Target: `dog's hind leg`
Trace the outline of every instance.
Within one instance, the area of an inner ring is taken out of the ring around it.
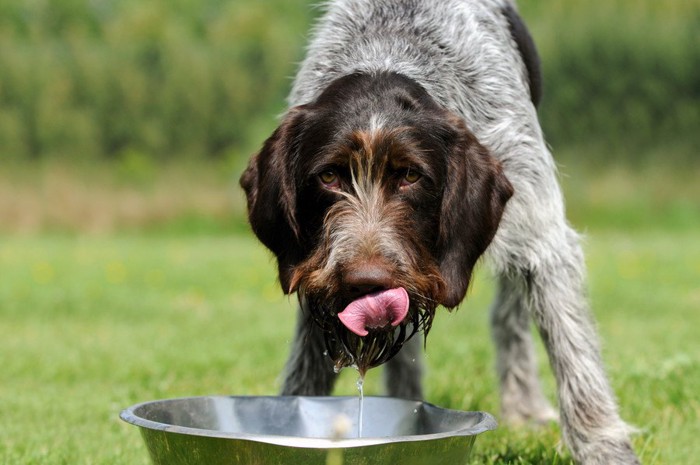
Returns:
[[[320,329],[303,311],[299,310],[296,330],[290,354],[286,364],[281,392],[282,395],[310,395],[323,396],[331,394],[337,375],[334,371],[332,362],[327,353],[323,335]]]
[[[423,400],[422,382],[423,368],[423,339],[421,334],[417,334],[407,342],[404,345],[397,355],[385,364],[383,373],[385,388],[388,395],[394,397],[406,399]]]
[[[518,283],[512,276],[500,275],[498,294],[491,311],[491,328],[497,354],[496,366],[501,390],[501,416],[504,421],[511,424],[531,423],[545,423],[557,419],[557,414],[543,395],[538,376],[538,368],[530,328],[530,316],[526,304],[524,283]]]

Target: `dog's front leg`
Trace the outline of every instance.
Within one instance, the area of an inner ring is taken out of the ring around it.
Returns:
[[[286,364],[281,392],[282,395],[307,395],[324,396],[331,394],[337,375],[333,369],[333,363],[327,355],[323,335],[321,331],[305,312],[299,309],[295,334],[290,354]]]
[[[631,465],[640,463],[632,449],[628,436],[630,428],[620,419],[615,399],[603,368],[596,331],[590,317],[584,287],[584,261],[578,237],[571,229],[565,228],[556,249],[542,249],[537,267],[530,267],[524,277],[526,281],[531,313],[544,342],[557,381],[562,431],[577,463],[587,465],[620,464]]]

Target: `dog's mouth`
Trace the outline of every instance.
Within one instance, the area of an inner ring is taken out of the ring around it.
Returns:
[[[397,288],[371,293],[360,297],[339,308],[344,308],[341,312],[325,311],[311,313],[313,320],[323,331],[325,343],[328,354],[334,362],[336,372],[347,366],[354,366],[362,376],[371,368],[378,366],[388,361],[398,353],[404,344],[420,330],[426,335],[430,328],[435,310],[434,306],[427,305],[418,298],[411,298],[405,288]],[[317,309],[321,306],[311,305]]]
[[[372,330],[365,336],[360,336],[348,331],[341,331],[335,334],[325,333],[325,337],[327,348],[334,362],[334,368],[337,373],[344,367],[352,366],[356,368],[363,377],[369,369],[383,364],[395,356],[400,350],[405,342],[411,338],[417,331],[417,327],[413,325],[400,324],[393,331],[379,330]],[[335,349],[335,356],[331,351]]]
[[[359,336],[363,337],[369,335],[369,330],[378,329],[390,330],[404,321],[408,313],[410,301],[407,292],[403,287],[393,289],[383,290],[367,294],[353,301],[341,312],[337,315],[343,325],[349,330]]]

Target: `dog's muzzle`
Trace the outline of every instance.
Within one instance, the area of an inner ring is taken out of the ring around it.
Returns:
[[[346,366],[355,366],[363,377],[368,369],[384,363],[397,354],[405,341],[415,333],[415,329],[408,333],[406,324],[402,324],[409,314],[409,307],[410,303],[408,294],[404,288],[396,288],[367,294],[353,301],[341,312],[337,314],[337,318],[348,331],[336,331],[332,334],[326,333],[326,346],[338,346],[337,341],[343,348],[334,359],[336,372]],[[410,327],[416,328],[415,324]]]

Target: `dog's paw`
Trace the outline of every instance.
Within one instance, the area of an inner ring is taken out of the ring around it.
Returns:
[[[501,420],[504,424],[515,427],[528,426],[535,426],[535,427],[547,425],[553,422],[559,422],[559,416],[556,410],[547,404],[534,408],[503,409],[501,415]]]
[[[577,464],[582,465],[639,465],[640,461],[631,446],[630,435],[637,433],[637,429],[619,421],[599,429],[589,430],[584,429],[576,431],[569,430],[563,424],[567,442]]]
[[[601,438],[595,442],[583,445],[579,444],[579,447],[572,446],[571,448],[577,464],[584,465],[640,465],[640,461],[633,450],[629,440],[627,438],[621,439]]]
[[[502,395],[501,402],[501,419],[503,423],[512,426],[541,426],[559,421],[559,414],[551,405],[541,393],[533,395],[531,390],[528,396],[521,391],[515,392],[511,391]]]

